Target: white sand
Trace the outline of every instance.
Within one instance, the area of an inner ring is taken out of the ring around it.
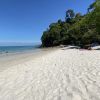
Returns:
[[[10,68],[0,72],[0,100],[100,100],[100,51],[96,51],[94,50],[90,51],[82,50],[82,51],[74,49],[73,50],[69,49],[70,50],[57,50],[48,54],[47,54],[44,56],[39,57],[33,60],[25,62],[25,63],[10,67]]]

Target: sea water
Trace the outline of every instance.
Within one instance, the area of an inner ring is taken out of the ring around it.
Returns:
[[[33,46],[0,46],[0,55],[4,54],[13,53],[20,53],[30,51],[35,51],[39,50],[39,46],[35,45]]]

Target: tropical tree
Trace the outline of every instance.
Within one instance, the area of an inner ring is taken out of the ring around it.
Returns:
[[[71,23],[71,19],[75,17],[75,14],[73,10],[71,9],[70,9],[66,11],[66,15],[65,19],[67,23]]]
[[[55,23],[51,23],[49,26],[49,28],[45,31],[43,33],[42,38],[41,36],[42,46],[46,47],[55,46],[62,44],[67,45],[71,44],[76,45],[83,47],[88,44],[91,44],[96,42],[100,43],[100,0],[96,0],[95,2],[90,5],[88,9],[89,13],[88,13],[84,15],[80,14],[82,13],[77,13],[75,14],[73,10],[70,9],[66,11],[66,21],[59,20]]]

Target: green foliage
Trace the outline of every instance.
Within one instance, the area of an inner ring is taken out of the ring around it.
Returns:
[[[53,23],[49,25],[49,29],[46,30],[43,34],[41,38],[43,48],[44,47],[56,46],[62,44],[67,45],[71,44],[75,45],[82,46],[93,43],[97,42],[100,43],[100,0],[96,0],[94,3],[89,6],[88,10],[89,12],[85,15],[84,16],[79,13],[75,14],[73,10],[70,9],[66,11],[66,20],[64,21],[59,20],[55,23]]]
[[[73,18],[75,15],[74,11],[71,9],[70,9],[66,11],[66,19],[69,18]]]
[[[75,14],[73,10],[71,9],[70,9],[66,11],[66,18],[65,16],[66,23],[73,24],[74,22],[73,18],[75,17]]]

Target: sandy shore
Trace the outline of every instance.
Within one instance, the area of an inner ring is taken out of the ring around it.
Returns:
[[[43,49],[39,49],[34,51],[30,51],[32,50],[26,52],[12,53],[7,53],[3,55],[0,55],[0,72],[6,69],[7,69],[12,66],[23,63],[28,61],[33,60],[36,58],[40,56],[43,56],[49,53],[58,49],[59,48],[45,48]]]
[[[69,49],[63,50],[59,49],[54,51],[38,57],[34,59],[31,59],[22,63],[17,64],[4,70],[0,72],[0,100],[100,100],[100,51],[92,50],[91,51],[83,50]]]

